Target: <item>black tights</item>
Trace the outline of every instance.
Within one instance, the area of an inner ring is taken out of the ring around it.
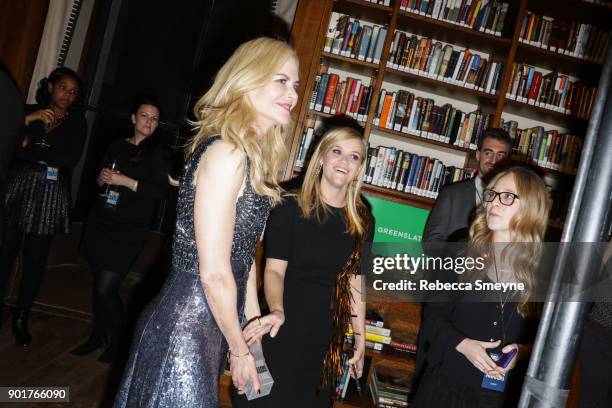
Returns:
[[[20,250],[22,247],[22,259],[23,264],[22,273],[17,302],[17,307],[21,309],[29,310],[33,303],[38,293],[47,264],[47,260],[50,248],[54,235],[22,234],[15,232],[5,231],[5,235],[0,255],[0,304],[3,301],[9,277]]]
[[[108,270],[91,265],[91,270],[94,278],[93,293],[93,328],[92,337],[99,339],[106,339],[111,347],[117,347],[123,324],[123,305],[119,293],[120,286],[126,275],[126,272],[121,273]]]

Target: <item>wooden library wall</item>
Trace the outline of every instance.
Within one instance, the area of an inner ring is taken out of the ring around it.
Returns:
[[[299,175],[307,164],[309,152],[320,133],[323,120],[335,116],[347,116],[359,123],[369,144],[367,169],[363,187],[364,194],[418,208],[431,209],[439,190],[444,184],[474,176],[476,146],[486,127],[503,127],[513,139],[512,160],[530,165],[543,176],[554,200],[548,229],[560,233],[580,155],[581,147],[595,94],[612,22],[612,5],[607,1],[553,0],[458,1],[444,0],[301,0],[299,4],[291,39],[300,59],[301,88],[295,129],[288,142],[290,153],[284,177],[289,179]],[[419,312],[415,305],[382,302],[372,305],[394,332],[397,327],[406,339],[416,340]],[[375,364],[383,360],[398,362],[408,371],[413,362],[405,355],[368,351]]]
[[[34,69],[48,9],[49,0],[22,0],[18,1],[0,1],[0,62],[7,70],[16,82],[24,98],[28,93],[30,82]]]

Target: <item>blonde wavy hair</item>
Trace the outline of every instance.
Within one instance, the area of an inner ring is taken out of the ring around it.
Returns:
[[[363,178],[365,171],[367,147],[362,134],[354,128],[348,127],[335,127],[326,132],[312,154],[301,188],[297,194],[297,201],[302,211],[304,218],[316,217],[317,221],[321,222],[330,214],[330,208],[323,200],[321,189],[321,179],[322,175],[321,164],[323,157],[333,146],[342,141],[356,139],[360,141],[362,148],[360,166],[356,175],[356,179],[349,183],[347,189],[346,206],[345,210],[347,222],[347,232],[354,236],[361,236],[365,233],[367,226],[367,216],[369,212],[362,199],[360,193]]]
[[[517,202],[519,206],[518,211],[509,222],[510,234],[510,241],[502,251],[502,258],[509,259],[517,282],[525,283],[525,289],[522,294],[517,310],[523,316],[535,316],[541,306],[528,302],[535,289],[535,274],[541,258],[542,250],[542,244],[547,225],[551,202],[545,183],[536,173],[526,167],[518,166],[513,166],[495,175],[485,188],[492,188],[500,178],[509,175],[513,176],[519,198]],[[481,254],[493,254],[493,231],[489,229],[486,219],[486,211],[488,203],[484,203],[477,210],[475,218],[470,227],[470,242],[472,247]],[[487,256],[489,264],[492,256]]]
[[[250,92],[265,86],[288,60],[293,59],[298,60],[296,53],[287,43],[269,38],[261,37],[242,44],[217,73],[212,87],[199,99],[194,108],[195,119],[193,123],[196,134],[186,145],[186,154],[191,155],[206,138],[218,135],[237,149],[244,150],[251,163],[249,176],[254,189],[258,194],[269,196],[275,205],[281,201],[281,189],[278,178],[287,155],[284,139],[286,132],[291,126],[278,125],[270,128],[262,138],[257,137],[254,125],[257,117],[256,111],[248,96]]]

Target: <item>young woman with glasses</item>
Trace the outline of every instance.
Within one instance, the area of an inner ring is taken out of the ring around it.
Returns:
[[[521,283],[525,285],[525,291],[477,293],[473,291],[454,295],[450,302],[429,302],[424,309],[421,330],[428,333],[428,341],[419,352],[424,353],[427,364],[424,375],[413,402],[413,407],[498,407],[515,406],[520,394],[521,385],[537,327],[538,305],[531,301],[535,286],[535,272],[541,258],[541,246],[548,220],[550,201],[544,181],[531,170],[516,166],[502,171],[491,180],[483,191],[483,203],[470,227],[469,256],[483,256],[485,260],[483,270],[458,276],[458,280],[480,279],[486,282]],[[496,360],[504,354],[509,354],[507,365]]]

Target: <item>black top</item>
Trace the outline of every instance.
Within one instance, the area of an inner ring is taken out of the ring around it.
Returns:
[[[161,147],[156,149],[148,156],[138,161],[133,160],[138,151],[138,146],[132,144],[123,138],[113,141],[102,158],[97,174],[103,167],[110,167],[111,162],[116,159],[120,173],[138,181],[137,192],[123,186],[113,186],[112,189],[119,192],[120,196],[116,209],[111,211],[104,207],[105,198],[99,197],[94,206],[93,214],[98,217],[115,222],[141,226],[149,228],[154,211],[156,201],[165,198],[168,187],[168,177],[169,163],[164,157]]]
[[[331,306],[336,279],[354,248],[354,238],[347,232],[344,209],[330,207],[331,212],[325,220],[318,222],[315,216],[305,219],[295,197],[286,197],[282,204],[272,210],[265,232],[265,257],[288,261],[284,282],[283,304],[285,315],[285,322],[274,339],[266,335],[263,340],[263,350],[275,383],[271,394],[255,403],[251,403],[248,407],[328,407],[330,400],[329,390],[325,390],[317,396],[316,390],[320,382],[324,359],[333,331],[332,311]],[[236,407],[247,406],[241,398],[234,401]]]
[[[517,310],[517,303],[509,300],[519,300],[508,297],[508,293],[490,292],[483,294],[475,291],[471,291],[452,302],[430,302],[424,307],[422,328],[428,335],[431,344],[425,344],[427,364],[430,368],[438,366],[448,378],[459,384],[480,388],[484,374],[474,367],[465,356],[454,348],[465,338],[489,342],[503,340],[502,321],[504,321],[505,341],[502,346],[513,343],[522,344],[528,344],[534,341],[537,329],[538,320],[521,317]],[[519,373],[522,369],[520,364],[510,372],[510,377],[523,377]],[[500,305],[500,294],[504,306],[503,320]]]
[[[64,121],[50,132],[45,135],[45,129],[42,122],[38,120],[31,123],[24,129],[24,133],[28,138],[29,142],[26,148],[18,150],[17,157],[23,160],[44,164],[62,169],[72,169],[79,161],[86,140],[87,126],[85,118],[82,113],[75,111],[66,112]],[[39,105],[26,105],[26,114],[45,108]],[[44,138],[46,144],[50,147],[42,147],[36,144]]]

